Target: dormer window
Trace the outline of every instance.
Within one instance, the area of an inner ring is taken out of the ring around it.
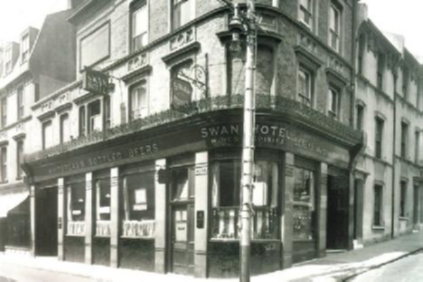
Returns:
[[[22,37],[22,63],[26,62],[28,60],[29,54],[29,35],[27,34]]]

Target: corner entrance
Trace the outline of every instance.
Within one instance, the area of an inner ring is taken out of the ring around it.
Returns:
[[[348,175],[340,174],[335,175],[328,175],[328,183],[327,192],[328,196],[327,201],[327,250],[344,250],[348,249],[348,235],[349,213],[349,180]]]
[[[35,241],[35,256],[57,256],[58,250],[58,228],[57,224],[58,216],[58,200],[57,187],[48,187],[50,188],[38,189],[36,193],[36,197],[35,214],[36,218]]]
[[[172,169],[171,190],[170,200],[171,205],[170,244],[171,249],[170,256],[170,271],[174,273],[194,276],[194,200],[195,191],[194,187],[195,183],[194,167],[183,167],[181,168]]]

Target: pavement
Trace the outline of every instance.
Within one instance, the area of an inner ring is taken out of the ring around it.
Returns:
[[[360,274],[406,257],[423,250],[423,230],[380,243],[374,244],[361,249],[339,253],[330,253],[324,258],[318,259],[295,265],[291,268],[263,275],[252,277],[252,282],[287,281],[298,282],[347,281]],[[238,281],[238,279],[202,279],[172,274],[166,275],[135,270],[120,269],[80,263],[62,262],[52,257],[40,257],[34,258],[15,255],[0,255],[0,274],[4,276],[7,272],[1,273],[7,266],[34,271],[52,276],[56,274],[74,276],[76,280],[98,281],[102,282],[123,281],[127,282],[136,281],[195,282],[230,281]],[[25,279],[25,281],[50,281],[46,279],[41,280]],[[15,277],[7,276],[18,281],[24,281]]]

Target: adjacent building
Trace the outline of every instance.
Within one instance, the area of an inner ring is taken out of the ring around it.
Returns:
[[[75,79],[75,38],[74,27],[66,21],[69,12],[64,11],[47,16],[41,30],[30,27],[23,31],[18,42],[5,42],[0,51],[0,140],[0,251],[24,253],[29,254],[31,247],[30,234],[34,232],[30,227],[30,205],[28,184],[29,180],[22,169],[23,156],[26,150],[32,146],[32,136],[34,132],[31,127],[34,122],[33,117],[32,105],[55,90],[64,86]],[[50,230],[51,234],[55,234],[55,230]],[[37,197],[44,197],[40,192]],[[44,240],[51,240],[47,236]]]
[[[241,164],[243,93],[245,86],[245,45],[234,45],[229,24],[232,18],[232,11],[220,1],[113,0],[99,1],[70,1],[74,9],[66,14],[66,19],[75,29],[76,37],[65,42],[76,51],[74,59],[59,65],[74,77],[58,87],[44,90],[30,105],[30,147],[26,147],[23,168],[27,176],[25,189],[30,190],[26,227],[31,227],[29,247],[33,255],[56,255],[60,260],[203,277],[233,277],[239,274],[239,212],[241,200]],[[420,121],[422,116],[420,65],[395,36],[383,35],[367,17],[365,7],[354,0],[302,0],[296,1],[258,0],[256,9],[261,23],[257,32],[255,160],[254,175],[251,273],[257,274],[275,271],[303,261],[325,256],[327,250],[347,250],[410,231],[420,225],[422,220],[421,183]],[[245,1],[238,1],[242,13],[246,8]]]

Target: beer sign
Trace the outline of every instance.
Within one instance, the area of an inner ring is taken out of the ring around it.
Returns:
[[[86,67],[83,76],[83,89],[90,92],[99,94],[106,95],[108,94],[109,84],[109,76],[99,71],[94,70]]]

